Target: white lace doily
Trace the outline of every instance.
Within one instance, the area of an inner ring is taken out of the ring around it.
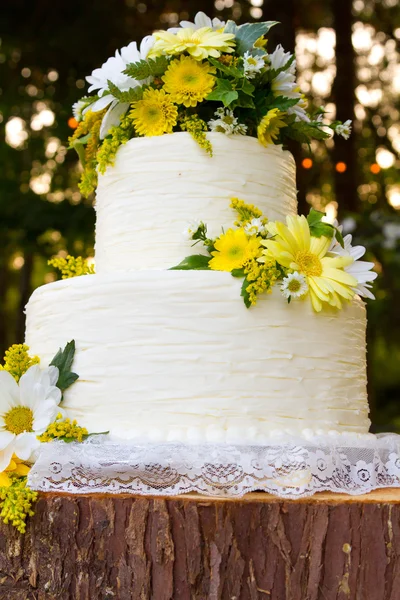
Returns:
[[[29,475],[28,483],[32,489],[40,491],[56,491],[74,493],[130,493],[142,495],[176,495],[192,492],[215,496],[239,497],[251,491],[262,490],[282,497],[293,498],[311,495],[319,490],[361,495],[377,488],[400,486],[400,436],[393,434],[382,434],[361,439],[354,436],[310,441],[289,439],[266,446],[192,445],[169,443],[155,445],[119,443],[108,440],[106,436],[95,437],[83,443],[52,442],[42,445],[38,458]]]

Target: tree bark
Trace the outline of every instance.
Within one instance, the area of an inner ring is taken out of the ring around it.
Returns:
[[[72,495],[42,494],[24,537],[8,526],[2,525],[0,531],[0,600],[207,600],[398,600],[400,596],[400,491],[384,490],[360,497],[326,494],[295,501],[282,500],[262,493],[251,494],[239,500],[216,499],[194,495],[172,498],[137,497],[126,495]]]

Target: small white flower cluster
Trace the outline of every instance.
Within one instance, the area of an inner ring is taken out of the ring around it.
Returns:
[[[247,79],[252,79],[265,68],[266,65],[263,56],[254,56],[248,51],[243,55],[243,60],[244,74]]]
[[[244,230],[248,235],[255,235],[259,234],[262,235],[267,233],[267,229],[261,218],[253,218],[252,220],[245,225]]]
[[[86,100],[82,99],[73,104],[72,109],[72,111],[73,115],[77,122],[80,122],[83,118],[83,113],[84,109],[88,106],[88,102]]]
[[[203,224],[201,221],[194,221],[187,226],[182,233],[184,239],[189,241],[193,239],[193,236],[199,229]]]
[[[245,135],[247,130],[247,126],[240,123],[232,110],[226,109],[220,106],[215,113],[216,119],[213,119],[208,122],[209,129],[213,132],[219,132],[224,133],[228,135],[235,134]]]
[[[353,259],[353,263],[343,269],[357,279],[358,285],[352,290],[360,296],[372,299],[376,299],[370,290],[372,287],[371,282],[375,280],[379,273],[371,270],[374,266],[375,263],[358,260],[366,253],[366,248],[362,246],[352,246],[352,235],[349,234],[344,237],[344,249],[334,237],[329,251],[332,255],[347,256],[351,256]]]
[[[350,136],[352,129],[351,125],[352,121],[351,120],[347,120],[342,124],[340,124],[336,126],[335,130],[336,134],[340,135],[341,136],[346,140],[348,140]]]
[[[210,19],[205,13],[201,11],[196,14],[193,22],[183,20],[179,23],[180,27],[170,28],[168,31],[175,33],[181,28],[190,28],[196,30],[206,27],[212,28],[212,29],[217,31],[224,28],[226,23],[217,18]]]

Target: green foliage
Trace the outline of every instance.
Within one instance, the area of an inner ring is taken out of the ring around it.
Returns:
[[[323,222],[322,219],[325,215],[325,213],[319,211],[311,208],[307,219],[309,226],[311,235],[318,238],[325,236],[329,238],[332,238],[335,232],[335,228],[331,224]]]
[[[192,255],[185,258],[181,263],[176,266],[171,268],[170,270],[208,270],[209,268],[208,266],[211,258],[210,256],[200,255]]]
[[[165,56],[161,56],[154,59],[142,60],[138,62],[134,63],[130,63],[125,70],[124,73],[137,80],[137,81],[141,81],[146,79],[152,76],[155,77],[160,77],[164,74],[167,69],[169,64],[169,59]]]
[[[73,140],[70,144],[69,149],[73,149],[77,152],[78,156],[83,168],[85,168],[86,164],[85,151],[85,147],[91,136],[90,132],[84,136],[80,138]]]
[[[118,87],[108,80],[108,87],[111,94],[118,100],[123,103],[132,103],[141,100],[143,96],[143,88],[141,87],[130,88],[129,90],[125,91],[120,91]]]
[[[250,295],[248,291],[248,286],[249,288],[250,283],[246,277],[243,281],[241,289],[241,297],[243,297],[244,305],[245,303],[246,308],[250,308],[252,304],[250,299]]]
[[[61,347],[49,365],[59,368],[59,377],[56,386],[63,392],[77,380],[79,376],[75,373],[71,371],[72,364],[74,359],[75,351],[75,341],[71,340],[62,351]]]
[[[295,121],[288,127],[284,129],[284,135],[288,138],[292,139],[298,142],[303,143],[309,144],[311,139],[324,140],[331,136],[319,126],[321,125],[311,122],[310,123],[303,121]]]
[[[225,107],[227,107],[239,98],[239,94],[234,88],[232,84],[229,80],[218,78],[217,80],[217,84],[213,91],[208,95],[207,100],[219,101],[223,103]]]
[[[272,21],[256,23],[248,23],[238,26],[232,21],[228,21],[224,31],[227,33],[234,33],[236,40],[236,50],[239,55],[243,56],[246,52],[251,50],[258,39],[267,34],[272,27],[278,23],[276,21]]]

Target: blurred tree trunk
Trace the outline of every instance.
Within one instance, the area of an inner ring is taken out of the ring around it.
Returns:
[[[268,20],[279,21],[279,24],[272,28],[268,36],[269,43],[268,46],[271,51],[280,43],[286,51],[295,52],[296,40],[296,32],[300,25],[300,20],[301,2],[298,0],[285,0],[273,1],[269,0],[264,3],[263,8],[263,16],[262,20]],[[303,156],[301,146],[296,142],[288,143],[288,147],[295,159],[297,170],[297,182],[299,213],[308,213],[308,205],[306,201],[306,187],[303,175],[303,171],[301,164]]]
[[[7,332],[8,330],[7,323],[6,306],[5,308],[8,280],[8,270],[6,261],[1,260],[0,263],[0,363],[2,358],[7,347]]]
[[[19,288],[20,295],[18,313],[18,317],[16,325],[16,340],[12,343],[23,343],[25,334],[25,314],[24,310],[31,293],[31,285],[33,266],[33,252],[26,252],[24,257],[25,261],[20,273],[20,290]]]
[[[355,89],[356,83],[355,60],[355,54],[352,42],[352,26],[353,22],[352,7],[350,0],[331,0],[334,27],[336,32],[336,65],[337,71],[332,90],[332,94],[337,110],[337,119],[344,121],[348,119],[354,120]],[[348,211],[357,211],[358,206],[357,183],[357,154],[355,134],[353,132],[348,141],[339,136],[335,136],[335,146],[333,152],[334,165],[340,162],[346,163],[346,169],[342,174],[335,170],[335,191],[340,213]]]

